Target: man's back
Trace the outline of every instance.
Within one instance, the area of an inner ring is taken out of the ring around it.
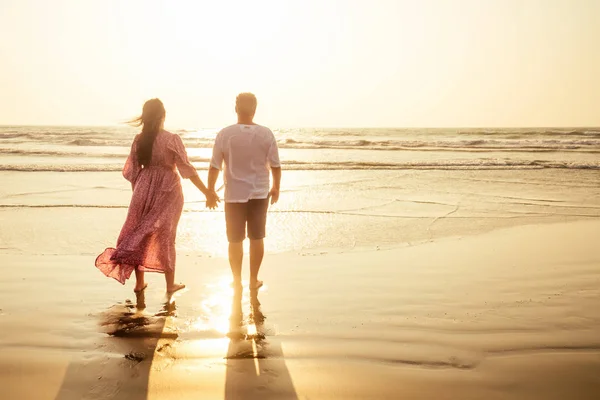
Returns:
[[[209,190],[213,192],[223,163],[225,163],[225,219],[227,232],[229,261],[233,278],[233,287],[241,293],[242,281],[243,242],[247,237],[250,241],[250,279],[249,288],[255,295],[263,283],[257,278],[264,254],[264,239],[266,235],[266,226],[269,203],[274,204],[279,200],[281,170],[276,140],[273,134],[268,128],[253,123],[257,105],[256,95],[249,93],[240,93],[236,98],[235,110],[238,118],[237,124],[228,127],[219,132],[215,141],[208,181]],[[273,186],[269,191],[269,171],[273,177]]]
[[[215,141],[211,163],[214,168],[221,169],[223,161],[225,165],[225,202],[246,202],[252,199],[263,199],[268,197],[269,189],[269,167],[280,167],[277,143],[271,130],[263,126],[255,125],[236,124],[225,128],[219,132]]]

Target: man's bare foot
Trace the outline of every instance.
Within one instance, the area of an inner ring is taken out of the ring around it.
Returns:
[[[173,284],[173,286],[169,287],[167,287],[167,292],[169,293],[173,293],[185,288],[186,287],[185,284]]]
[[[242,283],[241,279],[234,279],[230,285],[232,288],[237,289],[241,289],[242,287]]]
[[[255,280],[257,281],[251,281],[249,287],[250,290],[257,290],[261,287],[263,286],[263,281],[259,280]]]
[[[140,293],[144,291],[148,286],[148,284],[146,283],[140,286],[136,284],[136,286],[134,288],[134,293]]]

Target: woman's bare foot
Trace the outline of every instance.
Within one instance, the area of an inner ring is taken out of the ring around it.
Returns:
[[[185,284],[178,284],[174,283],[171,287],[167,286],[167,292],[169,293],[173,293],[185,288],[186,287]]]
[[[136,308],[141,311],[142,310],[146,308],[145,299],[145,292],[146,291],[142,290],[138,292],[135,292],[136,300]]]

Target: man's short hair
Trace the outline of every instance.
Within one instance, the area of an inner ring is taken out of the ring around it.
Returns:
[[[255,95],[246,91],[245,93],[240,93],[236,98],[236,109],[238,114],[247,115],[254,115],[256,110],[257,104],[257,100]]]

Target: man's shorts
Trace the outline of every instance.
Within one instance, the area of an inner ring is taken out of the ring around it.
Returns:
[[[225,203],[225,212],[227,236],[230,243],[242,242],[246,236],[246,229],[248,234],[248,239],[255,240],[263,239],[266,234],[266,221],[269,198],[265,199],[252,199],[244,203]]]

